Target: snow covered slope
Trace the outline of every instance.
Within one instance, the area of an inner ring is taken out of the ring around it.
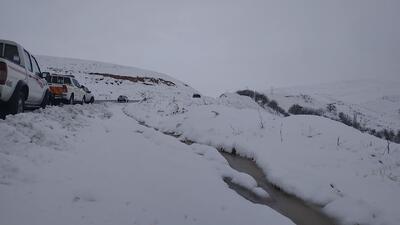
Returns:
[[[129,99],[135,99],[139,96],[143,95],[147,90],[159,91],[160,89],[174,91],[178,90],[186,94],[191,97],[193,93],[198,93],[197,91],[183,83],[167,75],[160,73],[137,68],[87,60],[65,58],[46,56],[38,56],[38,61],[43,71],[59,74],[65,74],[74,75],[80,83],[88,87],[92,92],[97,100],[116,100],[119,95],[125,95],[129,97]],[[126,77],[138,78],[136,82],[128,81]]]
[[[326,112],[326,116],[337,118],[337,113],[342,112],[348,115],[352,118],[356,114],[359,122],[369,128],[374,129],[381,130],[385,128],[397,131],[400,127],[400,80],[382,80],[367,79],[361,80],[346,81],[316,85],[302,86],[276,89],[264,91],[265,94],[270,98],[278,101],[279,105],[288,110],[294,104],[298,104],[307,107],[326,110],[327,104],[334,104],[338,111],[334,114]]]

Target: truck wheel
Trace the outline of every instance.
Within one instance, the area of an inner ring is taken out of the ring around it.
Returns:
[[[86,103],[85,96],[82,98],[82,102],[81,103],[82,105]]]
[[[94,103],[94,97],[91,97],[89,104],[90,102],[91,104]]]
[[[50,95],[49,91],[46,91],[45,95],[44,96],[41,104],[40,107],[44,109],[48,105],[50,97]]]
[[[14,95],[9,103],[8,107],[8,111],[9,113],[14,115],[15,114],[24,112],[25,102],[25,96],[24,92],[20,91]]]
[[[49,100],[49,105],[53,105],[54,106],[59,104],[59,101],[57,101],[52,93],[50,93]]]
[[[74,103],[74,96],[72,93],[68,102],[69,105],[73,105]]]
[[[54,98],[52,93],[50,91],[49,98],[48,105],[54,105]]]
[[[6,106],[0,103],[0,119],[5,119],[6,113]]]

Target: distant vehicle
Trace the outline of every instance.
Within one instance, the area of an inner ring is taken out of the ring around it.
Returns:
[[[87,101],[85,96],[86,92],[84,91],[82,87],[73,75],[67,75],[51,74],[46,78],[49,83],[51,95],[52,95],[52,103],[57,104],[61,102],[68,104],[72,104],[79,103],[83,104]]]
[[[82,85],[81,88],[84,90],[85,94],[85,98],[84,96],[85,102],[86,103],[93,103],[94,101],[95,100],[93,95],[90,90],[86,87]]]
[[[15,114],[23,112],[27,107],[45,107],[48,103],[50,94],[47,82],[43,79],[43,75],[35,57],[29,53],[29,52],[16,42],[5,40],[0,40],[0,114]]]
[[[128,102],[129,101],[128,97],[124,95],[120,95],[117,100],[119,102]]]
[[[201,95],[196,93],[194,93],[192,97],[195,98],[201,98]]]

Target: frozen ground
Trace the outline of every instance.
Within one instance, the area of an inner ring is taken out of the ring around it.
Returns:
[[[187,146],[176,139],[140,125],[122,112],[122,105],[86,105],[78,106],[54,107],[44,110],[9,117],[4,121],[0,121],[0,169],[0,223],[9,225],[32,224],[44,225],[51,224],[204,224],[293,224],[291,221],[267,207],[251,203],[238,195],[225,184],[222,177],[230,177],[236,182],[253,190],[262,197],[268,197],[267,193],[255,186],[255,181],[249,176],[232,170],[214,148],[201,145]]]

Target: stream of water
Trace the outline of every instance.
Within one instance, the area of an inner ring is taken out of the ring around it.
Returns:
[[[259,187],[263,188],[271,197],[267,199],[259,197],[250,191],[238,185],[233,183],[228,178],[223,180],[235,191],[246,199],[255,203],[267,205],[292,220],[296,225],[334,225],[338,224],[336,221],[322,213],[319,207],[307,203],[300,199],[286,193],[277,188],[267,180],[265,175],[262,170],[258,167],[254,161],[235,155],[229,154],[231,153],[220,152],[228,162],[233,169],[251,175],[257,182]]]

